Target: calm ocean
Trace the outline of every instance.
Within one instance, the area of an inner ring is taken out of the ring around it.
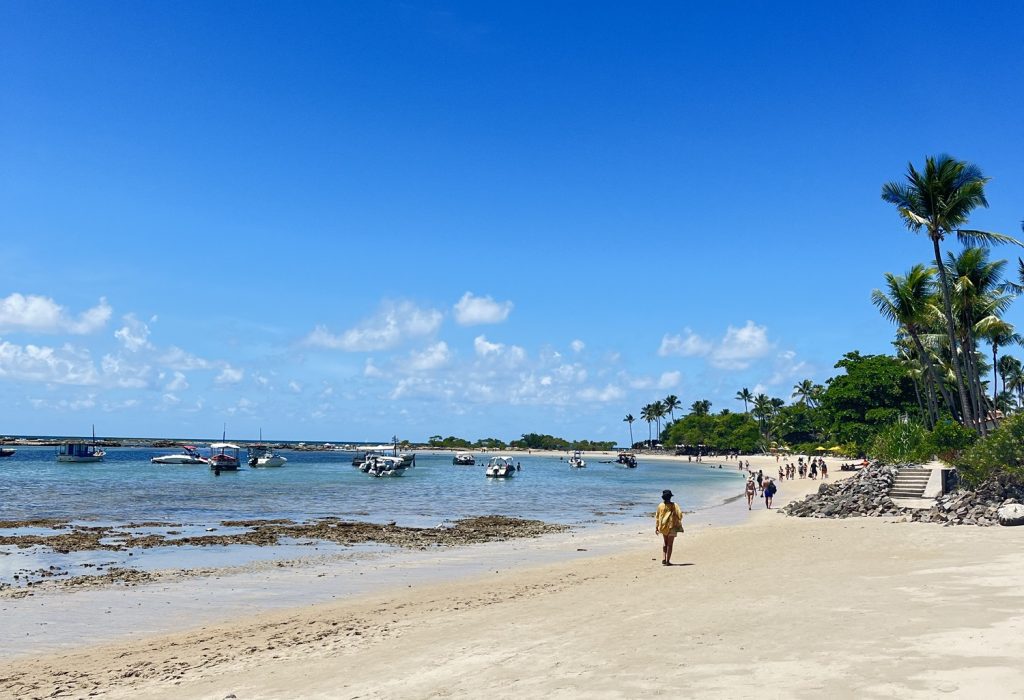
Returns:
[[[56,463],[53,448],[18,448],[16,456],[0,461],[0,520],[56,518],[119,524],[149,520],[202,525],[237,519],[286,518],[301,521],[328,516],[412,526],[430,526],[467,516],[497,514],[569,524],[622,520],[653,511],[664,488],[672,489],[685,511],[710,507],[740,493],[743,482],[734,465],[725,468],[642,460],[637,469],[626,469],[589,457],[586,469],[573,470],[557,458],[517,455],[523,470],[509,481],[484,477],[485,456],[479,453],[476,467],[453,467],[450,454],[418,454],[415,467],[400,478],[372,478],[351,466],[352,453],[281,451],[290,460],[284,468],[258,469],[243,468],[215,476],[206,465],[151,465],[150,457],[175,452],[171,449],[109,448],[104,462],[85,464]]]

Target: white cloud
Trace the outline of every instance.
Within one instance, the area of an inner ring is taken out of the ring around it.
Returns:
[[[409,359],[405,362],[404,366],[407,371],[417,372],[434,370],[444,366],[450,360],[450,352],[447,343],[442,340],[437,343],[430,346],[422,351],[414,351],[410,353]]]
[[[364,365],[363,375],[367,377],[379,377],[383,375],[383,371],[378,367],[376,365],[373,358],[367,358]]]
[[[658,388],[663,390],[678,387],[681,377],[681,373],[678,371],[663,372],[658,381]]]
[[[501,360],[506,366],[513,367],[522,363],[526,358],[526,352],[522,347],[514,345],[508,346],[501,343],[495,343],[488,341],[484,335],[479,335],[474,340],[474,351],[478,357],[487,360]]]
[[[391,303],[386,301],[375,316],[338,335],[331,333],[325,326],[319,325],[307,336],[304,342],[308,346],[342,350],[351,352],[380,350],[394,347],[406,339],[431,335],[437,331],[443,320],[443,314],[435,309],[422,309],[410,302]]]
[[[467,291],[454,306],[455,318],[456,322],[465,326],[500,323],[506,320],[514,307],[511,301],[498,302],[489,296],[476,296]]]
[[[165,385],[165,391],[170,392],[183,391],[189,389],[189,384],[185,375],[179,371],[175,371],[173,379]]]
[[[608,384],[603,388],[586,388],[579,392],[579,396],[582,400],[600,402],[605,403],[622,399],[625,395],[622,389],[612,384]]]
[[[216,384],[223,385],[232,385],[241,382],[244,377],[245,371],[241,369],[234,368],[229,365],[226,365],[214,380]]]
[[[744,326],[737,328],[729,325],[721,341],[714,343],[705,339],[688,328],[681,334],[663,336],[658,352],[659,356],[706,357],[712,366],[719,369],[740,370],[748,368],[754,361],[770,354],[775,346],[768,340],[766,327],[757,325],[749,319]]]
[[[686,357],[707,355],[713,349],[713,344],[692,332],[689,328],[685,328],[683,334],[670,335],[666,334],[663,338],[658,351],[658,356],[681,356]]]
[[[149,378],[151,371],[150,365],[137,365],[120,356],[108,354],[102,358],[101,365],[104,377],[105,383],[111,383],[116,386],[124,388],[147,388],[150,383]]]
[[[71,385],[93,385],[99,383],[99,374],[88,352],[66,344],[59,349],[45,346],[27,345],[21,346],[3,340],[0,344],[0,378]]]
[[[152,347],[148,340],[150,333],[148,325],[137,319],[134,315],[129,313],[125,315],[123,319],[125,323],[123,327],[114,332],[114,336],[123,344],[125,348],[131,352],[136,352],[144,348],[150,348]]]
[[[168,350],[159,357],[157,361],[161,365],[174,370],[186,370],[209,369],[215,367],[214,363],[194,355],[176,346],[171,346]]]
[[[293,380],[288,383],[288,389],[294,393],[301,393],[303,387],[297,382]]]
[[[753,321],[749,321],[741,328],[729,326],[722,341],[711,353],[710,361],[713,366],[722,369],[739,370],[748,368],[754,360],[764,357],[772,351],[773,345],[767,340],[767,327],[756,325]]]
[[[103,328],[112,316],[112,310],[105,298],[101,298],[97,305],[79,314],[77,318],[69,315],[66,309],[51,298],[37,295],[23,295],[19,293],[13,293],[0,300],[0,330],[48,333],[66,332],[74,334],[88,334]]]
[[[579,339],[575,339],[569,344],[572,350],[577,353],[582,352],[586,347],[584,342]]]

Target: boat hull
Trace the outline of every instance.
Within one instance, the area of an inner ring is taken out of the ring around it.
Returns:
[[[68,463],[88,463],[99,462],[103,460],[103,455],[78,456],[72,455],[57,455],[57,462]]]
[[[275,467],[282,467],[286,464],[287,460],[285,457],[275,456],[264,458],[257,458],[254,463],[250,463],[250,466],[254,468],[261,468],[266,467],[270,468]]]
[[[158,464],[182,464],[189,465],[208,464],[207,459],[192,457],[184,455],[168,455],[164,456],[151,458],[151,463]]]

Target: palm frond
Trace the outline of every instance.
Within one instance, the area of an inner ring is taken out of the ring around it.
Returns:
[[[1024,247],[1024,243],[1014,237],[1004,234],[977,230],[963,229],[956,229],[956,235],[959,241],[965,245],[975,247],[987,247],[998,244],[1006,244]]]

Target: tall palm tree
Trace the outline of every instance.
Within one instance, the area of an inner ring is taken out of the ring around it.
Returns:
[[[1021,334],[1016,333],[1013,325],[996,316],[988,316],[977,323],[978,335],[983,338],[991,345],[992,351],[993,383],[993,403],[999,393],[998,374],[1000,367],[998,353],[999,348],[1022,343]]]
[[[1014,297],[1006,293],[1002,275],[1006,265],[1006,260],[990,261],[986,249],[969,246],[957,255],[947,254],[947,275],[951,283],[952,305],[957,325],[957,337],[960,345],[968,383],[968,391],[983,434],[987,431],[984,419],[987,413],[985,406],[987,400],[982,384],[981,365],[983,361],[977,350],[977,337],[991,330],[998,330],[1005,325],[1000,318]]]
[[[931,312],[931,301],[934,289],[933,270],[917,263],[903,276],[885,273],[887,293],[877,289],[871,293],[872,302],[886,319],[899,325],[909,335],[919,358],[933,383],[954,415],[958,413],[956,405],[937,372],[930,353],[925,350],[920,334],[927,329]]]
[[[681,402],[677,396],[673,395],[668,395],[663,401],[664,407],[669,414],[672,421],[674,421],[674,410],[681,407]]]
[[[640,413],[641,419],[646,421],[648,423],[649,433],[649,448],[653,448],[653,443],[651,437],[651,424],[654,420],[653,409],[653,404],[648,404],[643,406]]]
[[[623,420],[625,422],[627,422],[629,429],[630,439],[629,446],[631,450],[634,444],[632,430],[632,425],[635,419],[631,414],[627,414]]]
[[[656,423],[657,429],[657,433],[659,437],[659,443],[661,439],[661,420],[667,413],[664,403],[660,400],[656,400],[652,405],[652,415]]]
[[[754,399],[754,395],[750,391],[748,388],[743,388],[739,391],[738,391],[735,398],[738,400],[743,401],[745,413],[749,413],[748,407],[748,403]]]
[[[1022,368],[1021,362],[1013,356],[1004,354],[998,361],[998,369],[1004,390],[1009,389],[1008,382],[1008,377],[1015,372],[1019,372]]]
[[[766,440],[770,439],[770,431],[767,424],[774,413],[774,407],[770,398],[765,393],[760,393],[754,397],[753,402],[754,407],[752,413],[754,417],[758,419],[761,435]]]
[[[1021,243],[1006,235],[961,228],[967,223],[971,211],[980,206],[988,207],[984,189],[988,180],[977,166],[945,155],[926,158],[924,170],[920,172],[909,162],[905,182],[893,181],[883,185],[881,195],[883,200],[896,206],[899,214],[908,228],[915,232],[924,231],[931,241],[936,268],[939,274],[945,324],[964,422],[980,430],[971,409],[963,372],[958,356],[950,288],[942,258],[941,243],[947,235],[955,234],[960,241],[966,244]]]

